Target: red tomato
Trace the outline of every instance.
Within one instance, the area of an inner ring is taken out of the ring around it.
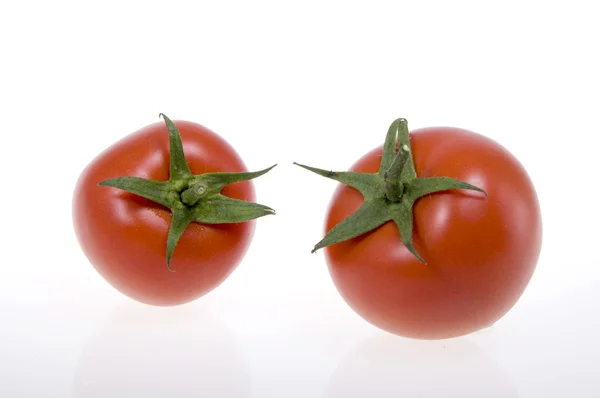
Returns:
[[[474,185],[486,191],[487,197],[478,192],[463,190],[452,190],[430,194],[415,201],[413,242],[417,251],[428,262],[424,265],[402,245],[397,225],[390,221],[361,236],[325,247],[325,252],[330,274],[340,294],[359,315],[374,325],[392,333],[414,338],[433,339],[456,337],[491,325],[504,315],[518,300],[531,279],[541,250],[542,224],[537,196],[529,176],[516,158],[493,140],[466,130],[455,128],[424,128],[411,132],[411,144],[417,177],[451,177]],[[357,190],[346,185],[340,185],[334,194],[326,218],[326,233],[353,213],[363,204],[363,197]],[[377,173],[382,157],[382,147],[368,153],[354,164],[350,171]]]
[[[76,185],[73,204],[74,229],[82,249],[99,274],[118,290],[131,298],[152,305],[177,305],[197,299],[221,284],[234,270],[246,253],[253,236],[255,225],[253,220],[241,223],[219,224],[202,224],[193,222],[188,225],[176,246],[171,265],[176,272],[170,272],[166,265],[165,247],[172,216],[169,209],[134,194],[110,187],[97,186],[100,181],[126,175],[162,181],[169,180],[169,136],[165,124],[160,122],[148,126],[124,138],[103,152],[85,169]],[[188,165],[193,174],[212,172],[235,172],[246,171],[245,165],[232,147],[212,131],[198,124],[185,121],[174,121],[181,135]],[[249,201],[256,199],[252,181],[241,181],[224,187],[221,193],[231,198]]]

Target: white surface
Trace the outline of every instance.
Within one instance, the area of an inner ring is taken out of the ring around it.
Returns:
[[[600,83],[597,39],[600,31],[592,2],[399,2],[113,2],[3,2],[0,6],[0,104],[2,111],[2,267],[0,273],[0,397],[256,397],[522,397],[600,397],[600,262],[597,257],[598,237],[597,138]],[[335,184],[292,166],[293,161],[334,169],[345,169],[366,151],[382,143],[388,124],[396,117],[407,117],[411,128],[442,124],[469,128],[500,141],[525,164],[539,191],[545,225],[543,251],[535,277],[518,305],[492,328],[452,341],[422,342],[394,338],[366,324],[347,307],[332,287],[322,255],[309,252],[321,235],[323,214]],[[158,120],[159,113],[204,124],[230,141],[253,170],[278,162],[278,168],[255,181],[259,202],[275,207],[277,216],[259,220],[255,239],[243,264],[218,290],[190,305],[168,310],[141,306],[114,291],[94,272],[77,245],[71,226],[71,192],[81,170],[98,152],[134,130]]]

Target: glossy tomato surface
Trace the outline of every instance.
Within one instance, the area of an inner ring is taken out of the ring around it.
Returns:
[[[135,300],[154,305],[178,305],[197,299],[220,285],[233,271],[246,253],[253,236],[255,221],[232,224],[208,225],[191,222],[176,245],[171,265],[175,273],[168,270],[166,262],[166,242],[171,219],[171,211],[158,204],[122,190],[96,185],[102,180],[123,176],[133,176],[162,181],[169,179],[169,140],[166,124],[156,122],[122,139],[96,157],[83,172],[75,188],[73,203],[74,228],[81,247],[96,270],[116,289]],[[201,125],[184,121],[174,121],[181,134],[185,155],[192,173],[247,171],[239,155],[224,139]],[[232,198],[250,201],[256,200],[252,181],[242,181],[225,187],[221,193]]]
[[[433,339],[456,337],[491,325],[510,310],[521,296],[533,275],[541,249],[542,225],[538,198],[529,176],[516,158],[496,142],[481,135],[463,129],[442,127],[418,129],[411,132],[411,145],[418,177],[448,176],[473,184],[485,190],[489,196],[474,191],[454,190],[432,194],[418,199],[414,208],[414,246],[428,264],[421,264],[403,245],[396,225],[391,221],[364,235],[324,248],[331,276],[340,294],[359,315],[374,325],[392,333],[414,338]],[[359,208],[363,201],[361,194],[351,187],[340,185],[334,194],[327,213],[325,227],[328,231]],[[379,167],[382,149],[377,147],[353,164],[352,171],[376,173]]]

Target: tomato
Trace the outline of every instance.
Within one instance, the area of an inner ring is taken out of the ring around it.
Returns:
[[[83,251],[97,272],[118,291],[138,301],[148,304],[165,306],[182,304],[197,299],[220,285],[234,270],[243,258],[251,242],[255,227],[253,217],[247,217],[245,222],[219,222],[213,220],[209,223],[191,222],[183,226],[168,268],[166,250],[170,227],[173,223],[172,210],[143,196],[109,186],[98,186],[101,181],[123,176],[131,176],[162,182],[166,188],[182,183],[176,190],[173,203],[184,210],[193,207],[183,206],[177,195],[193,180],[189,173],[179,180],[166,185],[171,176],[170,163],[174,162],[173,143],[169,139],[168,125],[172,122],[175,142],[178,132],[186,154],[176,153],[194,176],[215,176],[214,172],[227,172],[246,178],[246,167],[232,146],[214,132],[199,124],[187,121],[171,121],[165,117],[166,123],[151,124],[122,139],[104,151],[85,168],[76,185],[73,198],[73,222],[77,238]],[[220,192],[226,199],[247,205],[255,199],[255,191],[251,181],[237,178],[237,182],[224,186]]]
[[[438,191],[422,196],[414,202],[412,244],[423,262],[403,244],[398,228],[391,219],[364,234],[326,246],[324,250],[329,272],[336,288],[351,308],[368,322],[391,333],[418,339],[437,339],[455,337],[473,332],[493,324],[508,312],[518,301],[533,275],[541,249],[542,235],[542,220],[536,191],[525,169],[514,156],[498,143],[477,133],[460,128],[432,127],[411,131],[409,141],[416,174],[419,178],[447,176],[483,189],[484,193],[460,189]],[[358,190],[343,183],[335,191],[326,215],[325,230],[326,234],[361,208],[365,199]],[[383,154],[383,146],[369,151],[351,167],[350,172],[378,173]]]

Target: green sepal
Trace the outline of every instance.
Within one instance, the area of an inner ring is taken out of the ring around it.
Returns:
[[[97,185],[117,188],[140,196],[167,207],[171,206],[168,200],[169,191],[167,182],[158,181],[130,176],[126,176],[102,181]]]
[[[381,191],[383,186],[376,174],[351,172],[344,172],[330,171],[316,168],[293,162],[294,164],[305,169],[317,174],[334,180],[357,189],[365,198],[375,197]]]
[[[427,263],[416,250],[413,243],[413,208],[416,201],[422,196],[437,192],[455,189],[465,189],[479,191],[487,195],[484,190],[471,184],[449,177],[418,178],[415,169],[410,140],[410,136],[406,119],[400,118],[393,121],[388,130],[382,150],[382,157],[377,174],[350,172],[334,172],[294,163],[303,168],[357,189],[364,197],[363,205],[355,212],[332,228],[314,248],[313,253],[318,249],[356,237],[369,232],[391,220],[397,225],[401,239],[406,248],[422,263]]]
[[[416,178],[411,184],[408,193],[414,201],[415,200],[421,197],[432,193],[444,191],[452,189],[461,189],[472,190],[480,192],[487,196],[487,194],[483,189],[468,183],[449,177],[430,177],[426,178]]]
[[[390,212],[393,220],[397,226],[400,234],[401,239],[405,247],[421,262],[425,264],[425,261],[415,249],[413,243],[413,207],[414,201],[405,195],[401,200],[401,201],[390,206]]]
[[[207,188],[207,194],[214,193],[218,193],[226,186],[238,182],[254,179],[267,173],[276,166],[276,164],[262,170],[251,172],[218,172],[201,174],[194,179],[195,182],[204,184]]]
[[[161,113],[159,116],[163,118],[167,127],[169,136],[170,158],[170,180],[179,180],[192,175],[186,160],[184,152],[183,145],[179,131],[172,121],[165,115]]]
[[[166,261],[169,271],[174,272],[170,265],[174,250],[182,234],[193,219],[193,212],[183,206],[172,210],[172,219],[169,230],[167,241]]]
[[[255,203],[240,200],[227,197],[220,194],[215,194],[203,201],[194,209],[193,216],[196,221],[207,224],[234,223],[239,223],[255,219],[263,216],[275,214],[275,210],[267,206]]]
[[[350,239],[354,238],[370,231],[380,226],[391,219],[388,209],[384,202],[386,199],[381,198],[372,200],[365,200],[358,210],[331,229],[327,235],[313,248],[312,253],[321,248]]]
[[[180,134],[176,126],[168,117],[161,113],[159,116],[163,118],[168,130],[170,153],[169,167],[170,173],[168,181],[157,181],[131,176],[122,176],[102,181],[97,184],[103,186],[117,188],[140,196],[171,209],[172,217],[166,244],[166,261],[168,269],[172,271],[170,264],[177,243],[187,227],[192,222],[200,222],[210,224],[239,223],[244,222],[264,216],[276,214],[274,210],[269,207],[259,204],[230,198],[220,194],[223,188],[227,185],[256,178],[265,174],[272,169],[275,165],[259,171],[243,172],[218,172],[193,175],[190,170],[185,157],[183,145]]]

